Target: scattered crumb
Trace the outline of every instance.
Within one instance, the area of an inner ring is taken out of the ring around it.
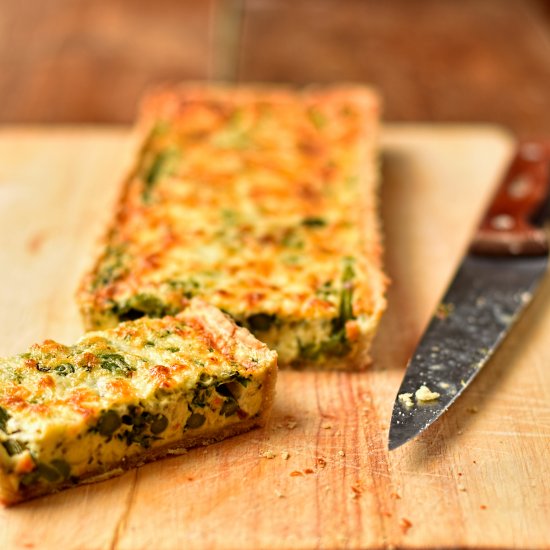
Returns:
[[[432,392],[426,385],[422,385],[415,393],[416,400],[419,401],[423,401],[423,402],[436,400],[440,397],[440,393],[436,392]]]
[[[267,451],[262,451],[259,456],[268,459],[273,459],[277,456],[276,455],[272,450],[265,450]]]
[[[481,506],[480,504],[480,509],[482,510],[486,510],[487,508],[487,506],[482,504]]]
[[[337,454],[339,455],[337,456],[343,457],[345,456],[345,452],[343,450],[339,450]]]
[[[305,470],[304,468],[304,473],[307,474],[313,474],[314,472],[314,470],[310,468],[306,468]]]
[[[285,496],[282,492],[277,489],[274,490],[274,491],[277,498],[285,498]]]
[[[473,414],[477,413],[479,412],[479,408],[477,406],[467,407],[467,411]]]
[[[402,534],[407,534],[407,533],[412,526],[413,525],[411,521],[406,518],[402,517],[400,520],[399,524],[402,532],[404,533]]]
[[[454,304],[450,303],[442,303],[438,305],[435,315],[438,319],[443,320],[447,318],[453,313],[454,309]]]
[[[356,499],[360,498],[363,492],[363,490],[359,484],[357,484],[352,486],[351,487],[351,498],[355,500]]]
[[[392,513],[388,511],[382,511],[381,514],[386,517],[392,517]]]
[[[284,460],[288,460],[290,456],[290,453],[287,451],[282,451],[281,454],[281,458]]]
[[[460,484],[458,484],[457,487],[460,492],[465,492],[467,491],[466,487]]]
[[[395,500],[400,499],[401,499],[401,497],[397,492],[393,492],[391,493],[390,494],[390,498],[397,499]]]
[[[321,428],[324,429],[331,429],[332,427],[333,426],[329,423],[325,423],[321,425]]]
[[[296,428],[297,424],[298,423],[294,420],[290,420],[286,422],[286,425],[287,429],[291,430],[295,428]]]
[[[321,457],[317,457],[315,460],[315,465],[319,468],[321,469],[325,468],[327,463],[325,459]]]
[[[457,431],[458,435],[462,435],[463,434],[463,430],[460,429]]]
[[[300,471],[292,471],[290,474],[291,477],[296,477],[305,475]]]
[[[401,393],[403,394],[399,394],[398,398],[401,404],[408,408],[412,408],[414,405],[414,403],[412,399],[413,393]]]

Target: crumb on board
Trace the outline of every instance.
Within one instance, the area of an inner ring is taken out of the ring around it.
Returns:
[[[467,407],[467,412],[474,414],[479,412],[479,408],[477,406]]]
[[[401,499],[401,497],[397,492],[393,492],[391,493],[390,494],[390,498],[392,498],[396,500],[399,499]]]
[[[337,454],[339,455],[337,456],[343,457],[345,456],[345,452],[343,450],[339,450]]]
[[[414,403],[412,399],[413,393],[401,393],[403,394],[399,394],[398,398],[400,403],[404,406],[408,408],[412,408],[414,405]]]
[[[280,490],[276,489],[274,490],[276,498],[285,498],[285,496]]]
[[[326,459],[325,459],[322,457],[317,457],[315,460],[315,464],[318,468],[322,469],[326,467],[327,463]]]
[[[307,474],[311,474],[315,473],[313,469],[309,468],[305,468],[307,469],[304,469],[304,473]]]
[[[292,477],[299,477],[304,476],[304,473],[300,471],[292,471],[289,475]]]
[[[286,423],[286,427],[288,430],[292,430],[297,427],[297,422],[294,420],[288,420]]]
[[[272,450],[264,450],[266,451],[261,451],[259,456],[263,458],[269,459],[273,459],[277,456],[276,455]]]
[[[327,429],[327,430],[332,428],[332,425],[329,423],[323,423],[321,426],[322,429]]]
[[[487,508],[487,506],[483,504],[481,506],[480,504],[480,509],[482,510],[486,510]]]
[[[399,525],[403,534],[406,534],[413,525],[411,521],[404,517],[403,516],[400,520]]]
[[[290,456],[290,453],[287,451],[282,451],[281,454],[281,458],[284,460],[288,460]]]
[[[426,385],[422,385],[415,393],[416,400],[419,401],[424,402],[436,400],[440,397],[440,393],[431,391]]]

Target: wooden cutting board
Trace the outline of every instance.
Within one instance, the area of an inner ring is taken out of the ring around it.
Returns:
[[[382,208],[387,248],[386,265],[393,282],[387,311],[376,343],[374,366],[364,373],[281,372],[275,406],[269,427],[134,470],[116,479],[76,489],[0,511],[0,548],[113,549],[220,548],[289,548],[548,547],[550,543],[550,301],[550,281],[545,282],[537,298],[500,350],[450,412],[417,440],[391,453],[386,450],[388,425],[393,402],[407,360],[453,272],[513,145],[510,136],[497,128],[482,126],[389,126],[384,130]],[[53,129],[11,127],[0,130],[0,354],[13,354],[46,337],[71,343],[82,333],[73,295],[79,279],[91,261],[118,191],[127,129],[73,127]],[[274,452],[275,458],[262,457],[264,451]]]

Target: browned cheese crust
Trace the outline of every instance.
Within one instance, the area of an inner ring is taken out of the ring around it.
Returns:
[[[133,168],[126,181],[116,217],[108,233],[105,250],[83,282],[78,297],[86,329],[104,328],[141,315],[157,316],[177,313],[191,296],[199,296],[220,308],[278,352],[280,366],[348,369],[364,367],[369,361],[368,352],[385,305],[386,278],[381,269],[382,250],[377,209],[378,174],[377,145],[379,101],[373,90],[360,86],[311,87],[301,91],[266,87],[234,87],[192,84],[158,90],[146,97],[137,129],[140,145]]]

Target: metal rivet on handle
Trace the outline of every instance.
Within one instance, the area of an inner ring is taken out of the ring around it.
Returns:
[[[521,199],[527,196],[530,192],[531,184],[531,180],[524,177],[519,178],[515,179],[508,185],[507,192],[509,196],[515,199]]]
[[[503,231],[510,230],[515,227],[515,222],[514,218],[509,215],[505,214],[501,214],[494,217],[490,220],[491,225],[494,229]]]

